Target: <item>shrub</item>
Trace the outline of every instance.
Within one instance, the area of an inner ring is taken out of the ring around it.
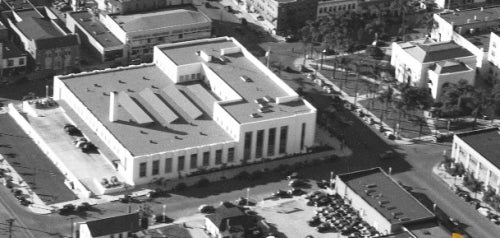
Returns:
[[[179,191],[183,191],[187,189],[187,185],[184,183],[181,183],[177,184],[174,188],[174,190]]]
[[[236,179],[241,180],[245,180],[250,178],[250,174],[246,171],[243,171],[241,172],[235,176]]]
[[[215,208],[214,207],[209,205],[204,204],[202,205],[198,208],[198,209],[200,213],[204,213],[207,214],[215,212]]]
[[[59,214],[62,215],[68,215],[75,211],[75,206],[72,204],[66,204],[59,210]]]
[[[263,177],[263,172],[259,170],[254,171],[251,175],[250,178],[253,180],[259,179]]]
[[[389,134],[388,137],[389,140],[395,140],[396,138],[394,134]]]
[[[196,184],[197,187],[204,187],[209,185],[210,183],[210,181],[206,178],[201,178]]]
[[[159,214],[155,216],[155,221],[158,223],[171,223],[175,220],[165,215],[164,217],[163,214]]]
[[[91,209],[91,205],[90,204],[86,202],[82,202],[81,204],[76,207],[76,211],[79,212],[89,211]]]

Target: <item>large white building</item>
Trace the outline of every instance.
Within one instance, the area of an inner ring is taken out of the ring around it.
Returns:
[[[498,193],[500,190],[500,150],[498,147],[500,140],[500,132],[497,127],[456,134],[454,137],[452,147],[451,158],[458,163],[462,163],[467,171],[473,173],[474,177],[483,182],[485,187],[489,186]]]
[[[400,82],[409,84],[413,86],[428,87],[431,91],[432,95],[436,100],[440,97],[443,85],[450,83],[457,83],[462,79],[466,80],[469,84],[474,85],[476,64],[476,57],[468,50],[454,42],[434,42],[426,38],[425,40],[399,43],[393,43],[392,50],[391,65],[395,66],[395,78]]]
[[[72,12],[67,14],[66,26],[74,33],[78,33],[83,40],[83,43],[93,50],[102,61],[109,61],[116,60],[128,62],[150,62],[153,56],[153,46],[160,44],[192,40],[211,37],[212,23],[210,18],[201,12],[196,10],[193,6],[184,6],[177,9],[166,9],[150,12],[142,12],[124,15],[117,14],[93,13],[87,11],[79,12]]]
[[[314,142],[316,109],[302,98],[233,38],[221,37],[155,46],[153,63],[54,77],[54,97],[65,109],[75,111],[118,157],[117,167],[129,184],[143,184],[159,178],[174,179],[198,170],[253,162],[280,157],[285,155],[305,152]]]

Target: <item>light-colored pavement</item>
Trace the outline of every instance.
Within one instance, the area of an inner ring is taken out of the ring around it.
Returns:
[[[72,143],[77,138],[67,135],[63,128],[66,123],[72,124],[66,117],[60,107],[51,109],[39,110],[40,117],[27,116],[31,125],[59,158],[60,158],[65,167],[69,169],[83,184],[95,194],[100,195],[94,183],[94,179],[99,182],[104,178],[109,180],[112,176],[116,176],[119,181],[123,181],[121,175],[115,170],[110,162],[100,154],[88,153],[84,153]]]

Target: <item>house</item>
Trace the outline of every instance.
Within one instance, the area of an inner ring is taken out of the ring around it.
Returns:
[[[18,48],[13,43],[7,42],[0,42],[0,54],[2,60],[0,66],[0,82],[7,82],[23,76],[26,72],[27,58],[27,53],[26,53]]]
[[[132,213],[118,216],[95,220],[89,221],[82,223],[77,227],[80,238],[126,238],[131,237],[132,234],[141,230],[143,230],[143,226],[141,226],[141,221],[139,213]]]
[[[47,7],[34,7],[25,9],[8,11],[3,13],[8,23],[8,27],[13,31],[17,42],[22,45],[24,49],[30,56],[28,63],[29,68],[40,72],[49,72],[53,74],[69,73],[79,66],[80,55],[79,48],[79,39],[77,35],[69,33],[65,27],[63,22]]]
[[[224,167],[271,160],[291,154],[306,153],[314,144],[316,109],[299,95],[263,64],[235,39],[228,36],[154,46],[154,63],[142,64],[54,77],[54,98],[63,109],[81,118],[116,156],[116,168],[129,185],[150,183],[153,179],[175,179],[195,172]]]
[[[257,226],[258,221],[256,217],[248,215],[243,212],[242,208],[237,206],[231,205],[225,205],[223,204],[215,209],[215,212],[212,214],[206,215],[205,220],[205,227],[208,234],[215,238],[247,238],[260,237],[261,232]]]
[[[500,44],[498,35],[500,31],[499,25],[500,23],[500,6],[484,7],[450,11],[434,14],[434,24],[431,33],[431,38],[439,42],[446,42],[451,40],[473,53],[477,58],[477,65],[478,71],[484,78],[488,78],[493,84],[499,77],[500,70],[497,57],[497,45]]]
[[[497,145],[500,141],[500,131],[496,128],[488,128],[462,133],[458,133],[454,135],[451,154],[451,158],[457,163],[461,163],[467,171],[471,172],[476,179],[483,182],[485,187],[490,187],[498,193],[499,193],[500,189],[500,150]]]
[[[395,77],[398,81],[412,86],[425,87],[429,88],[434,99],[439,100],[443,86],[452,83],[457,83],[461,79],[466,80],[469,84],[474,85],[475,81],[476,57],[472,52],[452,41],[444,42],[435,42],[427,38],[421,40],[401,43],[394,42],[392,45],[392,50],[391,65],[395,67]]]

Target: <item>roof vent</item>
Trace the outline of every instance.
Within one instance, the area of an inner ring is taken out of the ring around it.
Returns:
[[[157,144],[157,142],[153,140],[150,140],[150,143],[153,144]]]
[[[124,84],[125,84],[125,82],[121,80],[118,80],[119,83]]]
[[[143,134],[148,134],[148,133],[142,130],[140,130],[140,133]]]
[[[102,86],[96,83],[93,85],[96,87],[100,87]]]
[[[175,139],[180,140],[182,140],[182,138],[177,136],[175,136]]]
[[[375,184],[368,184],[364,186],[368,188],[374,188],[378,186]]]
[[[249,117],[255,118],[259,117],[259,114],[257,113],[253,113],[249,115],[251,116]]]
[[[105,92],[103,92],[104,97],[105,96],[109,96],[109,93]]]
[[[151,88],[156,89],[158,89],[158,87],[154,85],[151,85]]]
[[[132,93],[135,92],[135,91],[131,89],[127,89],[127,91]]]
[[[267,102],[272,102],[275,100],[273,98],[269,96],[266,96],[262,98]]]
[[[269,108],[271,107],[266,107],[258,109],[259,112],[264,113],[268,113],[273,111]]]
[[[148,80],[150,79],[145,76],[143,76],[142,79],[144,80]]]
[[[199,134],[203,136],[207,136],[207,134],[203,132],[199,132]]]

